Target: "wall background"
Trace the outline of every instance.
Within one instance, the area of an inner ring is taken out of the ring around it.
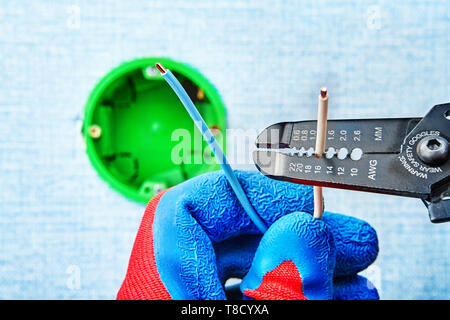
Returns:
[[[80,131],[83,107],[89,93],[99,79],[112,68],[125,61],[144,56],[168,56],[194,65],[218,88],[228,109],[229,128],[244,128],[250,124],[259,130],[277,121],[314,119],[318,90],[325,83],[331,92],[329,118],[386,117],[422,116],[433,105],[450,101],[449,78],[450,6],[447,1],[406,1],[401,4],[390,1],[260,1],[155,0],[149,1],[4,1],[0,8],[0,223],[0,299],[114,299],[124,276],[134,238],[145,206],[127,200],[111,189],[99,178],[87,159]],[[450,224],[432,225],[428,220],[427,211],[419,200],[325,189],[326,205],[329,210],[360,217],[368,221],[377,229],[380,241],[380,254],[375,265],[365,273],[378,285],[383,299],[417,299],[450,298],[450,252],[448,248]]]

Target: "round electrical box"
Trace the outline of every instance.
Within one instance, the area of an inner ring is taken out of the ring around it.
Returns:
[[[211,83],[196,70],[188,65],[165,58],[144,58],[125,63],[114,69],[101,80],[91,93],[86,105],[83,126],[83,132],[90,161],[101,177],[115,189],[130,199],[147,203],[155,194],[197,175],[220,168],[205,141],[176,95],[155,68],[155,63],[160,62],[174,73],[188,93],[207,124],[211,129],[222,148],[225,148],[226,111],[218,93]]]

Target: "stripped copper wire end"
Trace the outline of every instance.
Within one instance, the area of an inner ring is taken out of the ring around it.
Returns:
[[[320,93],[322,98],[325,98],[327,95],[327,89],[324,85],[324,87],[322,87]]]
[[[165,74],[167,71],[162,65],[161,63],[156,63],[155,65],[157,69],[162,73],[160,74]]]

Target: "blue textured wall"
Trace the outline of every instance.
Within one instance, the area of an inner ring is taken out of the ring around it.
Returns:
[[[175,1],[2,1],[0,10],[0,298],[114,298],[124,276],[133,241],[144,207],[126,199],[111,189],[99,178],[87,159],[80,133],[83,106],[91,89],[110,69],[125,61],[144,56],[167,56],[193,64],[215,84],[222,95],[229,114],[229,128],[243,128],[252,118],[252,126],[260,129],[277,121],[315,118],[317,90],[325,83],[330,91],[330,118],[422,116],[433,104],[450,102],[449,60],[450,28],[449,1],[407,1],[400,4],[393,1],[232,1],[181,0]],[[382,298],[393,299],[416,298],[450,298],[450,252],[448,248],[450,225],[433,225],[429,223],[426,210],[419,200],[326,189],[325,193],[327,209],[360,217],[372,223],[378,231],[381,251],[375,265],[365,273],[380,287]]]

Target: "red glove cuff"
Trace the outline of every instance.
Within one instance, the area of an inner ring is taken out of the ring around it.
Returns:
[[[155,212],[161,198],[167,190],[153,197],[147,206],[136,237],[130,259],[126,276],[117,295],[117,300],[171,300],[171,297],[160,278],[156,265],[154,253],[153,240],[153,224]]]

